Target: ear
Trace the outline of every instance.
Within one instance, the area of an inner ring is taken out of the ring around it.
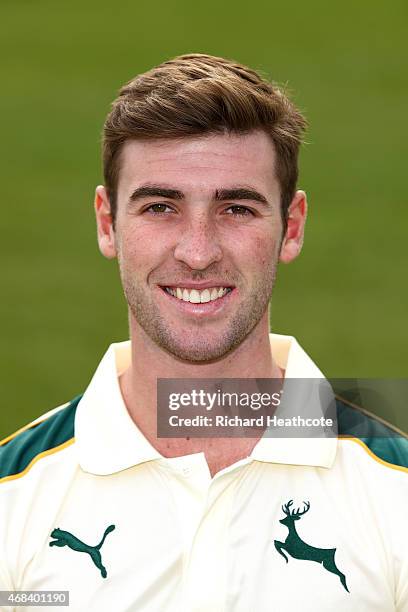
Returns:
[[[287,229],[281,245],[279,260],[284,263],[289,263],[295,259],[299,254],[303,245],[304,233],[307,211],[307,203],[305,191],[297,191],[288,209],[288,214]]]
[[[109,198],[105,186],[97,186],[95,194],[95,200],[94,204],[96,216],[97,228],[97,233],[99,248],[102,254],[109,259],[115,258],[117,255],[114,229]]]

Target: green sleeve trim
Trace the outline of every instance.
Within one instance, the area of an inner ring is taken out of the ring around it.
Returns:
[[[63,444],[74,437],[74,420],[77,407],[82,395],[75,398],[66,406],[59,411],[37,424],[19,433],[13,437],[0,448],[0,479],[17,475],[23,472],[36,457],[43,452],[49,451]]]
[[[382,419],[364,410],[342,398],[336,397],[337,408],[338,430],[338,435],[355,438],[363,442],[374,455],[386,462],[399,467],[408,468],[408,439],[407,435]]]

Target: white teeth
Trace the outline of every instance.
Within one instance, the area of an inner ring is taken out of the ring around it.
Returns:
[[[200,303],[201,299],[200,298],[200,292],[194,289],[190,291],[190,296],[189,301],[192,303]]]
[[[189,289],[177,287],[178,288],[170,287],[166,287],[166,291],[173,296],[181,300],[192,303],[207,303],[223,297],[233,289],[230,288],[219,287],[207,288],[201,291],[196,289]]]
[[[201,292],[201,303],[206,303],[210,301],[211,300],[211,296],[209,291],[210,290],[206,289]]]

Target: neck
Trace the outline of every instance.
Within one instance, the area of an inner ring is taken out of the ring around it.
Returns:
[[[222,358],[211,362],[194,363],[182,361],[156,345],[131,316],[130,321],[130,330],[132,357],[131,365],[120,378],[120,384],[124,400],[131,417],[148,440],[161,454],[168,457],[204,451],[212,473],[249,454],[256,443],[257,439],[187,439],[182,438],[166,439],[158,439],[156,431],[156,387],[158,378],[280,378],[284,374],[273,358],[269,337],[269,312],[264,317],[241,344]],[[208,452],[209,446],[214,450],[210,451],[217,454],[221,447],[230,449],[226,455],[223,451],[223,458],[211,462]]]

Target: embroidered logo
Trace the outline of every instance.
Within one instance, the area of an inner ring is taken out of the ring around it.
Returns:
[[[107,572],[105,567],[103,566],[101,556],[100,550],[104,542],[107,535],[115,529],[115,525],[111,525],[107,527],[101,540],[96,546],[91,546],[81,541],[75,536],[67,531],[61,530],[60,528],[56,528],[51,532],[51,537],[55,539],[50,542],[48,546],[58,546],[60,547],[67,546],[75,551],[88,553],[96,567],[100,570],[103,578],[107,578]]]
[[[294,558],[297,559],[309,560],[321,563],[326,570],[339,576],[341,583],[347,592],[349,592],[346,582],[346,577],[336,566],[334,559],[336,548],[328,549],[317,548],[306,543],[301,539],[296,530],[295,523],[304,514],[310,509],[310,502],[303,502],[305,505],[303,511],[291,509],[294,500],[291,500],[282,506],[282,511],[287,516],[279,521],[288,528],[289,532],[284,543],[277,540],[274,541],[275,548],[285,559],[288,564],[288,559],[283,550]]]

